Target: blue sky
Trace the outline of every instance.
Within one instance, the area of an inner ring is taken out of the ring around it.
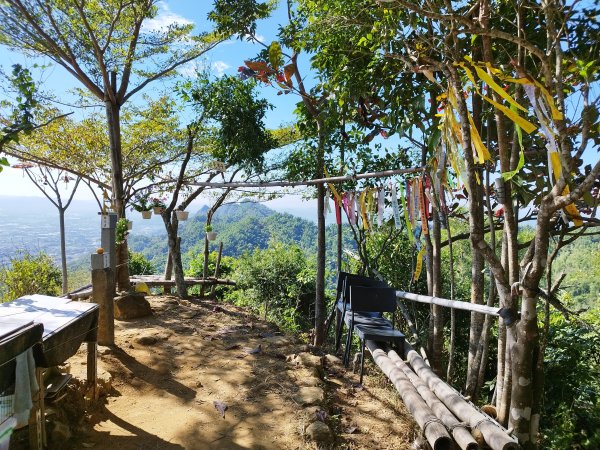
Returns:
[[[261,49],[260,45],[237,39],[232,39],[221,44],[201,59],[181,67],[179,71],[182,75],[192,75],[197,67],[208,67],[215,75],[236,74],[239,66],[243,64],[244,60],[255,56]],[[43,90],[51,91],[67,103],[76,98],[69,92],[80,85],[59,66],[51,65],[48,60],[27,58],[18,53],[13,53],[2,47],[0,54],[0,65],[4,71],[8,72],[13,64],[17,63],[32,67],[34,63],[49,65],[45,70],[36,72],[36,78]],[[206,18],[212,7],[212,1],[182,0],[172,0],[159,2],[159,15],[151,21],[147,22],[146,26],[159,28],[175,22],[182,23],[194,23],[196,32],[209,31],[212,25]],[[266,118],[266,124],[270,129],[293,121],[293,113],[298,97],[293,95],[276,95],[276,90],[268,86],[260,88],[261,95],[268,99],[273,106]],[[43,196],[19,170],[10,168],[0,173],[0,196],[11,195]],[[280,8],[269,18],[258,23],[257,36],[262,42],[271,43],[276,37],[278,24],[287,21],[286,11]],[[309,217],[316,215],[313,202],[302,202],[295,196],[268,203],[276,209]],[[168,89],[170,84],[160,81],[150,85],[131,100],[140,101],[143,93],[149,94]],[[91,194],[83,187],[75,196],[79,199],[92,199]],[[309,61],[305,58],[299,61],[301,71],[305,74],[309,72]],[[62,107],[67,112],[74,108]],[[75,111],[79,115],[83,113]]]

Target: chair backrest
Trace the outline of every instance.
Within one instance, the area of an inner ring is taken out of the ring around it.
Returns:
[[[384,287],[374,287],[352,286],[350,288],[350,307],[353,312],[394,312],[397,306],[396,299],[396,292],[394,288]]]
[[[387,283],[383,281],[363,276],[352,274],[347,274],[345,278],[345,282],[343,290],[343,298],[345,302],[349,302],[350,298],[350,288],[354,286],[358,287],[362,287],[385,288],[389,287]]]
[[[336,289],[336,300],[340,300],[343,293],[344,285],[345,285],[346,277],[349,275],[354,275],[349,273],[340,271],[338,274]]]

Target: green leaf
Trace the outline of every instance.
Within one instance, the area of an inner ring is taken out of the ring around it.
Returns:
[[[278,70],[281,60],[282,56],[282,52],[280,44],[276,41],[273,41],[269,48],[269,60],[273,69]]]

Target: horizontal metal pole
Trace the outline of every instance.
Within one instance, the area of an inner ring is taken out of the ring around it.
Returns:
[[[491,315],[497,317],[501,317],[501,309],[484,305],[469,303],[471,302],[458,301],[423,295],[400,291],[396,291],[396,296],[400,299],[414,301],[422,303],[431,304],[457,309]]]

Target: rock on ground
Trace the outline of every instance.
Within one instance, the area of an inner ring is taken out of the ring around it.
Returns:
[[[294,396],[294,400],[301,406],[309,406],[318,405],[322,404],[325,399],[325,394],[323,389],[319,387],[301,387],[298,391]]]
[[[114,310],[115,318],[119,320],[127,320],[140,318],[152,315],[152,310],[150,304],[141,293],[127,293],[117,297],[115,297],[114,303]]]
[[[328,444],[333,442],[333,435],[328,425],[323,422],[319,421],[315,421],[306,428],[306,434],[310,439],[319,444]]]

